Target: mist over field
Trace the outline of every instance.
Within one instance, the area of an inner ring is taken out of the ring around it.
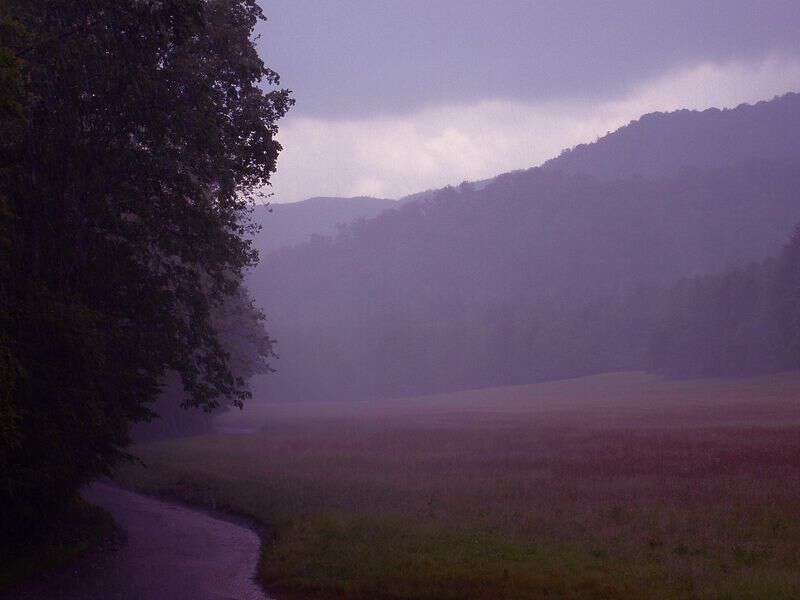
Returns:
[[[117,0],[0,0],[0,599],[292,599],[401,600],[794,599],[800,597],[800,55],[800,4],[786,0],[706,2],[461,1]]]

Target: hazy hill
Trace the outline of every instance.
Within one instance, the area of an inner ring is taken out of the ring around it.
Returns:
[[[254,273],[250,287],[269,315],[282,357],[268,389],[274,400],[373,397],[532,381],[619,369],[643,368],[648,326],[661,305],[660,288],[670,286],[679,278],[720,271],[775,255],[800,219],[800,153],[786,134],[800,122],[800,100],[794,95],[729,111],[680,112],[643,119],[602,140],[558,159],[546,167],[505,174],[478,186],[467,184],[430,193],[342,229],[334,239],[321,238],[273,253]],[[618,177],[625,158],[610,159],[620,147],[630,148],[647,176]],[[555,166],[573,156],[607,170],[602,177],[576,173]],[[694,145],[706,149],[724,144],[722,156],[696,155]],[[727,128],[729,145],[719,139]],[[668,123],[683,133],[672,135]],[[745,140],[755,140],[750,152]]]
[[[789,93],[769,101],[763,101],[753,105],[744,104],[734,109],[710,109],[703,111],[681,110],[673,112],[648,114],[591,144],[582,144],[545,163],[542,167],[569,173],[580,173],[609,179],[635,177],[670,176],[684,167],[713,168],[757,160],[783,161],[788,157],[800,157],[800,94]]]
[[[345,227],[335,239],[320,239],[277,251],[262,264],[262,278],[253,282],[252,291],[269,302],[271,313],[303,307],[304,319],[327,319],[330,307],[374,312],[389,301],[396,310],[426,310],[448,314],[452,308],[601,293],[621,293],[640,285],[669,283],[680,277],[707,273],[765,258],[785,243],[800,215],[800,160],[791,166],[757,163],[723,169],[686,171],[674,178],[608,181],[536,169],[504,175],[480,191],[466,186],[442,190],[429,200],[411,203]]]
[[[482,190],[444,190],[428,201],[411,203],[346,228],[336,239],[321,238],[271,254],[253,275],[250,288],[270,315],[270,331],[279,341],[279,373],[269,378],[272,399],[315,399],[393,396],[459,388],[527,382],[612,370],[644,368],[645,331],[660,298],[647,295],[681,277],[716,271],[773,255],[788,238],[794,223],[800,221],[800,162],[788,167],[762,163],[717,170],[689,172],[671,179],[606,181],[537,169],[501,177]]]
[[[293,203],[272,204],[268,209],[263,206],[255,207],[254,219],[262,224],[262,229],[254,240],[262,255],[281,247],[306,242],[313,235],[331,235],[336,233],[338,225],[348,223],[357,219],[372,217],[395,205],[395,201],[369,197],[316,197]]]

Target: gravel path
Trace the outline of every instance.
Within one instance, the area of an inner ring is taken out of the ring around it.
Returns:
[[[98,482],[84,493],[87,500],[108,510],[127,534],[127,540],[120,547],[90,556],[70,568],[51,575],[14,592],[14,598],[38,600],[269,600],[253,579],[259,555],[260,540],[252,530],[186,507],[161,501]]]

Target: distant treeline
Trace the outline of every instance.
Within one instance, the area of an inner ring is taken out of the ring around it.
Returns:
[[[259,392],[272,400],[326,400],[414,395],[453,389],[519,384],[619,370],[649,370],[676,377],[739,376],[795,369],[800,365],[800,234],[795,234],[780,256],[717,274],[685,278],[670,286],[649,286],[624,293],[622,297],[608,296],[582,301],[544,301],[526,306],[491,305],[483,310],[430,321],[400,317],[361,321],[346,333],[331,326],[326,337],[310,329],[303,335],[288,337],[282,348],[289,359],[278,362],[279,373],[262,382]]]
[[[649,367],[668,374],[686,376],[751,374],[799,368],[800,364],[800,227],[778,257],[719,274],[682,280],[666,294],[665,309],[660,315],[650,339],[649,350]]]

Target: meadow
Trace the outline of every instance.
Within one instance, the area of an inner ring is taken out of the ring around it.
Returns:
[[[259,424],[255,433],[210,435],[139,446],[134,450],[146,465],[122,469],[116,478],[129,487],[249,516],[267,527],[258,577],[277,598],[417,599],[644,598],[799,598],[800,589],[800,375],[786,374],[746,379],[670,380],[638,373],[620,373],[542,384],[479,390],[371,403],[250,404],[244,412],[224,415],[221,425],[231,431]]]

